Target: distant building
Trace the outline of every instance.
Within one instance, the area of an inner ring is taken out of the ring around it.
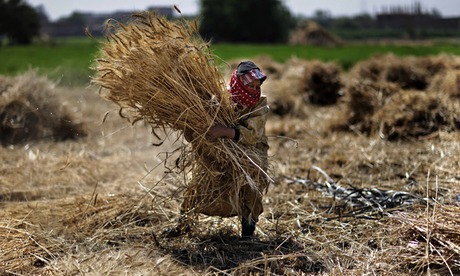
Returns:
[[[438,11],[434,10],[430,12],[423,9],[420,2],[415,2],[410,6],[395,6],[387,8],[383,8],[381,12],[377,13],[376,20],[377,27],[383,29],[409,29],[418,30],[422,29],[429,30],[460,30],[460,17],[443,18]]]
[[[96,13],[84,13],[76,12],[67,18],[63,18],[55,22],[50,22],[43,6],[40,6],[36,8],[39,14],[41,23],[41,30],[40,32],[42,36],[53,38],[58,37],[72,37],[85,36],[85,31],[86,27],[94,36],[100,36],[104,34],[105,27],[107,20],[112,19],[121,22],[126,23],[134,12],[138,11],[118,11],[111,13],[106,13],[102,14]],[[173,11],[173,7],[150,7],[146,10],[155,11],[159,14],[171,19],[174,16]]]
[[[444,18],[436,16],[429,14],[415,14],[393,13],[382,13],[376,15],[376,24],[378,28],[385,29],[427,29],[450,30],[460,30],[460,17]]]

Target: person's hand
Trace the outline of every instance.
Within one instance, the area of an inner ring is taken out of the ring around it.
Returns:
[[[189,142],[193,141],[194,137],[192,129],[188,128],[187,127],[184,131],[184,138],[185,138],[187,142]]]
[[[221,124],[217,124],[213,126],[212,126],[207,133],[207,136],[212,140],[214,140],[218,138],[228,138],[233,139],[235,134],[235,130],[233,128],[227,127]]]

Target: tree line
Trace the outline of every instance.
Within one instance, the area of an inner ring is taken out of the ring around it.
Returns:
[[[33,38],[39,35],[40,25],[40,20],[37,11],[24,1],[20,0],[0,0],[0,42],[2,42],[2,36],[7,39],[9,44],[17,44],[24,45],[32,43]]]
[[[294,26],[294,21],[292,16],[289,11],[280,0],[221,0],[217,1],[213,0],[200,0],[200,8],[201,12],[199,16],[200,32],[206,39],[218,42],[241,43],[282,43],[287,41],[290,29]],[[32,43],[33,39],[39,35],[40,29],[40,17],[35,9],[22,0],[0,0],[0,43],[3,41],[10,45],[24,45]]]
[[[306,17],[294,17],[281,0],[199,0],[200,13],[198,17],[200,34],[207,40],[214,42],[239,43],[286,43],[292,30],[296,27],[299,22],[306,21]],[[407,37],[411,38],[450,37],[460,35],[460,29],[435,28],[429,21],[424,27],[419,25],[388,28],[379,27],[377,20],[368,14],[359,14],[355,16],[334,18],[328,11],[318,10],[310,19],[343,39],[392,38]],[[22,0],[0,0],[0,46],[5,44],[16,45],[23,45],[32,43],[34,38],[40,35],[40,16],[35,9]],[[85,20],[81,14],[74,13],[68,17],[60,19],[60,21],[75,22],[84,26]],[[442,16],[436,9],[429,13],[423,12],[424,16],[429,20],[435,21]]]

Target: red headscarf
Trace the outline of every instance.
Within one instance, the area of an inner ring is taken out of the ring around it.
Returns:
[[[242,106],[251,107],[255,105],[259,101],[261,94],[261,90],[259,86],[257,89],[252,89],[244,85],[237,75],[237,69],[232,74],[230,82],[230,89],[229,91],[232,95],[232,100],[236,103]]]

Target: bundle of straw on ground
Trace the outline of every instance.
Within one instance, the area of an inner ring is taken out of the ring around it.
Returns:
[[[259,170],[261,162],[258,158],[258,152],[250,146],[238,145],[229,139],[211,142],[204,136],[213,124],[218,123],[228,126],[235,126],[239,115],[234,112],[234,105],[226,88],[223,76],[207,43],[199,36],[196,23],[187,21],[169,21],[151,11],[132,15],[130,22],[125,25],[116,21],[108,21],[107,26],[107,43],[103,44],[101,55],[95,67],[96,75],[92,82],[101,86],[100,92],[103,97],[119,105],[121,116],[133,123],[140,120],[148,123],[152,128],[153,133],[159,138],[157,131],[161,130],[167,135],[172,131],[191,139],[191,147],[182,147],[181,155],[178,162],[178,172],[195,176],[199,181],[186,183],[186,195],[193,197],[189,200],[204,208],[215,203],[205,202],[213,195],[226,195],[235,210],[239,213],[239,191],[247,183],[254,189],[258,189],[253,175],[265,174]]]
[[[332,62],[313,61],[308,63],[305,69],[302,81],[302,91],[304,94],[304,100],[312,104],[323,106],[336,104],[341,96],[341,92],[340,90],[343,86],[341,78],[341,69],[336,63]]]
[[[447,97],[441,97],[433,93],[428,93],[415,90],[404,90],[398,89],[387,83],[371,83],[361,82],[350,86],[348,91],[350,95],[347,111],[349,112],[347,124],[352,128],[368,135],[378,135],[382,138],[391,140],[412,137],[418,137],[428,135],[441,129],[449,131],[457,129],[454,118],[449,117],[449,101]]]
[[[13,77],[0,77],[0,134],[0,144],[5,145],[16,144],[40,140],[50,139],[59,140],[74,139],[86,136],[86,132],[82,123],[75,122],[73,117],[64,104],[59,102],[58,94],[54,91],[55,84],[46,78],[39,76],[35,70],[31,70],[23,74]]]
[[[459,63],[456,58],[445,55],[421,58],[411,57],[398,58],[391,54],[381,56],[377,56],[359,63],[352,68],[345,92],[345,100],[347,107],[344,118],[348,118],[345,126],[366,134],[376,134],[385,139],[396,139],[425,136],[440,130],[449,131],[459,130],[460,114],[457,109],[460,104],[458,88],[459,76],[457,68]]]
[[[299,59],[294,57],[288,60],[279,71],[283,73],[276,79],[272,78],[268,80],[264,90],[268,97],[271,113],[269,114],[279,117],[287,117],[306,118],[311,112],[311,108],[320,107],[332,106],[339,103],[342,96],[342,89],[344,85],[342,78],[342,71],[336,63],[330,62],[324,62],[316,60],[311,61]]]
[[[375,82],[367,80],[357,81],[348,86],[346,96],[347,96],[348,108],[347,113],[351,114],[348,123],[353,124],[362,122],[366,117],[373,114],[373,113],[384,105],[388,98],[398,92],[399,88],[393,84],[385,82]]]
[[[398,57],[393,54],[386,54],[382,55],[376,55],[369,59],[356,63],[350,71],[350,79],[367,79],[373,81],[385,81],[393,83],[404,89],[426,90],[437,75],[442,75],[450,70],[454,70],[459,68],[459,61],[457,57],[443,54],[437,56],[423,57],[416,57],[412,56],[402,57]]]
[[[289,44],[305,45],[328,46],[334,46],[342,44],[342,40],[338,37],[327,31],[323,28],[317,23],[313,21],[305,21],[300,24],[292,33],[289,38]]]
[[[292,58],[286,62],[282,70],[283,74],[277,79],[272,79],[268,81],[265,91],[268,96],[271,110],[271,114],[277,115],[281,117],[288,116],[304,118],[309,114],[312,106],[327,106],[336,104],[341,96],[341,89],[343,85],[341,78],[341,69],[334,63],[326,63],[319,61],[309,61],[296,58]]]

